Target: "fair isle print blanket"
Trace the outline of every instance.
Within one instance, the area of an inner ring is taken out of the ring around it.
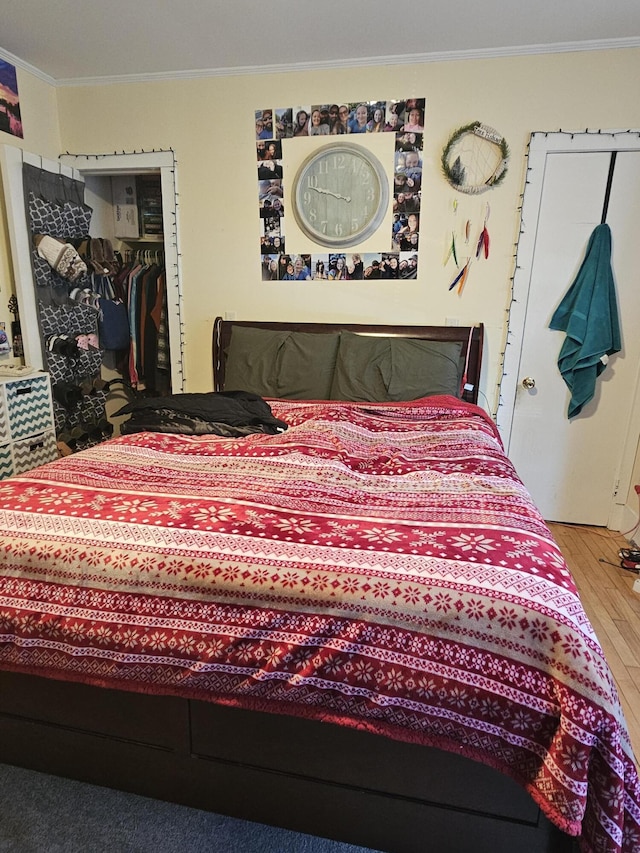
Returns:
[[[119,438],[0,483],[0,667],[119,688],[170,694],[331,721],[400,739],[454,751],[502,770],[523,785],[557,827],[580,838],[583,851],[638,851],[640,847],[640,788],[616,687],[560,551],[501,447],[495,427],[481,409],[446,396],[402,404],[364,404],[273,401],[273,413],[290,425],[284,434],[230,438],[139,433]]]

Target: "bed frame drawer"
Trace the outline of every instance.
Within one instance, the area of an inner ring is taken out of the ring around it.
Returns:
[[[92,734],[169,750],[181,749],[185,746],[188,721],[188,708],[186,700],[168,696],[161,697],[125,691],[105,690],[85,684],[38,678],[30,675],[0,671],[0,717],[7,716],[29,720],[33,723],[79,733]]]
[[[327,782],[380,792],[387,796],[416,799],[416,791],[424,791],[424,802],[481,813],[502,819],[515,820],[535,825],[539,819],[539,809],[523,789],[519,789],[513,781],[498,771],[491,771],[464,757],[439,750],[395,741],[389,738],[328,723],[274,714],[252,712],[191,701],[192,751],[198,756],[227,761],[240,760],[248,766],[323,780]],[[353,749],[358,740],[359,748]]]

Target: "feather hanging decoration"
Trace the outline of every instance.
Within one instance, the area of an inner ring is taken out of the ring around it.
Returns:
[[[490,239],[487,224],[490,214],[490,207],[488,203],[486,205],[483,227],[479,237],[476,252],[476,259],[480,257],[482,251],[486,260],[489,256],[489,251]]]
[[[471,221],[467,219],[465,226],[465,243],[468,243],[469,241],[471,226]]]
[[[470,267],[471,262],[471,258],[469,258],[463,269],[462,274],[458,283],[458,288],[457,292],[459,296],[461,294],[467,279]]]
[[[456,285],[457,284],[464,273],[464,268],[458,272],[456,276],[452,282],[449,286],[449,291],[453,290]]]
[[[462,271],[462,275],[459,280],[457,292],[460,296],[461,294],[467,279],[471,263],[471,259],[469,258]]]
[[[459,265],[457,257],[457,253],[455,239],[455,234],[456,233],[452,232],[452,237],[450,245],[446,256],[443,265],[446,265],[450,258],[453,256],[457,268]]]
[[[484,251],[485,259],[488,259],[489,255],[490,238],[488,230],[485,225],[484,232]]]
[[[488,229],[485,224],[480,235],[477,246],[476,253],[476,258],[479,258],[482,252],[484,251],[484,256],[486,260],[489,255],[489,247],[490,241]]]
[[[449,291],[451,291],[459,284],[458,293],[460,295],[468,274],[470,263],[470,258],[465,265],[457,274],[452,282],[449,286]]]

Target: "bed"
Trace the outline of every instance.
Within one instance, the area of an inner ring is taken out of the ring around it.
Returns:
[[[132,403],[128,434],[0,483],[0,761],[19,765],[397,853],[429,850],[477,853],[572,851],[631,851],[640,849],[640,788],[616,687],[560,551],[503,451],[494,424],[477,404],[483,328],[225,322],[217,318],[213,333],[214,394]],[[247,407],[251,417],[237,419],[237,408]]]

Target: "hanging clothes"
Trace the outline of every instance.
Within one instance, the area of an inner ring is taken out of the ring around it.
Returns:
[[[568,418],[575,417],[594,396],[597,378],[605,368],[609,356],[621,350],[620,327],[615,286],[611,264],[611,232],[609,226],[605,223],[596,227],[590,237],[582,264],[576,277],[554,313],[548,328],[566,332],[566,337],[559,354],[558,365],[561,374],[571,393],[568,409]]]
[[[127,370],[131,384],[142,390],[154,391],[162,395],[171,392],[169,344],[168,327],[166,323],[166,277],[164,268],[157,253],[134,253],[129,263],[125,276],[116,277],[114,284],[117,292],[122,289],[128,309],[131,343],[128,355]]]

